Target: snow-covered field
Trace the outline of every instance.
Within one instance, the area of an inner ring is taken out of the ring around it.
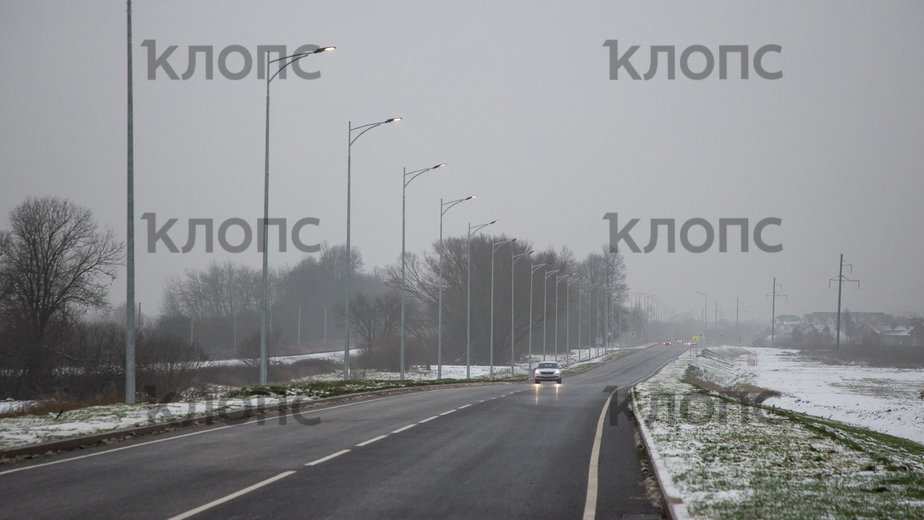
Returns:
[[[746,382],[752,372],[776,372],[774,381],[796,381],[783,378],[788,373],[798,373],[798,360],[761,361],[763,355],[735,348],[702,350],[695,360],[685,355],[636,388],[637,411],[645,426],[647,440],[658,474],[667,477],[667,494],[683,500],[677,508],[681,518],[689,517],[709,519],[772,518],[798,519],[819,518],[924,518],[924,494],[920,483],[924,480],[924,446],[908,441],[896,439],[834,421],[777,410],[767,410],[708,393],[682,381],[691,363],[726,380],[721,385]],[[841,371],[840,381],[853,380]]]
[[[736,383],[748,383],[780,392],[781,396],[768,399],[765,404],[857,425],[912,440],[924,445],[924,400],[920,397],[924,389],[924,369],[898,369],[843,365],[829,365],[802,358],[798,351],[770,348],[748,348],[742,355],[725,359],[715,359],[705,355],[697,358],[697,365],[707,371],[712,379],[726,387]],[[737,351],[732,347],[720,347],[727,351]]]
[[[913,440],[924,445],[924,400],[920,397],[924,389],[924,369],[894,369],[856,366],[828,365],[800,359],[797,352],[774,349],[751,349],[755,357],[755,385],[779,391],[782,395],[765,403],[813,415],[830,418]]]

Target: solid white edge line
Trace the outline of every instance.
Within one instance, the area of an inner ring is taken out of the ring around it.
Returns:
[[[299,414],[318,413],[330,410],[393,398],[393,395],[379,398],[356,402],[317,408],[313,410],[300,411],[268,418],[261,418],[253,419],[237,424],[230,424],[179,435],[114,448],[89,454],[43,463],[21,467],[0,472],[0,476],[17,472],[41,468],[49,466],[122,451],[197,435],[219,431],[230,428],[245,426],[261,422],[266,423],[271,419],[276,420],[295,416]]]
[[[347,453],[351,451],[350,449],[345,449],[334,453],[305,464],[305,466],[314,466],[330,460],[339,456]]]
[[[296,472],[293,470],[289,470],[270,478],[233,493],[186,512],[169,518],[168,520],[183,520],[191,517],[212,508],[227,502],[289,476]]]
[[[400,428],[393,431],[390,433],[395,434],[400,433],[409,429],[412,428],[417,425],[416,423],[412,423]]]
[[[370,444],[388,437],[388,436],[389,435],[385,434],[370,439],[360,443],[356,444],[357,447],[363,447]]]
[[[227,425],[179,435],[126,446],[118,447],[107,450],[89,454],[43,463],[12,469],[0,472],[0,475],[2,475],[44,467],[88,458],[117,452],[144,446],[207,433],[208,433],[242,425]]]
[[[422,424],[433,420],[438,418],[440,416],[433,416],[426,419],[419,421],[418,424]]]
[[[590,459],[590,465],[588,474],[587,489],[583,519],[586,520],[594,520],[595,518],[598,493],[598,480],[599,456],[606,413],[609,408],[612,398],[620,388],[616,387],[609,395],[604,405],[598,420],[594,442]]]

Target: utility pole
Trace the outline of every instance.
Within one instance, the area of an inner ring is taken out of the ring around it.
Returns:
[[[736,297],[736,344],[739,348],[741,345],[740,335],[739,322],[739,311],[740,301],[738,297]]]
[[[772,310],[771,333],[771,347],[775,347],[775,301],[777,296],[781,296],[788,299],[787,295],[777,293],[777,288],[776,277],[773,277],[772,295],[767,295],[767,297],[772,297]],[[778,286],[782,288],[782,285]]]
[[[838,287],[837,313],[836,330],[836,350],[839,350],[840,340],[841,309],[842,305],[842,286],[844,281],[856,283],[859,290],[859,281],[857,280],[846,278],[843,274],[843,269],[845,265],[849,266],[852,274],[853,270],[853,265],[844,263],[844,254],[841,252],[839,263],[839,274],[837,278],[829,280],[829,288],[832,281],[838,281]]]

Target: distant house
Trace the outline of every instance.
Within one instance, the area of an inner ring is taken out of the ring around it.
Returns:
[[[886,328],[895,321],[893,316],[880,312],[852,312],[844,310],[841,314],[841,342],[847,342],[852,334],[857,336],[861,335],[865,338],[871,337],[872,332],[867,330],[866,327]],[[837,324],[837,312],[816,312],[803,315],[800,325],[800,329],[821,331],[827,327],[833,340],[836,336]]]
[[[878,345],[886,347],[891,346],[913,346],[916,340],[912,334],[914,327],[899,326],[895,327],[866,325],[864,328],[864,338],[868,344]]]
[[[801,324],[801,320],[798,316],[785,314],[776,316],[776,334],[781,336],[786,335],[791,335],[794,329]]]

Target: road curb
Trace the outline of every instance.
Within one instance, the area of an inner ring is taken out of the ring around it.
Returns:
[[[654,476],[661,491],[665,507],[663,511],[673,520],[687,520],[691,518],[688,513],[680,495],[670,475],[666,470],[663,462],[660,457],[652,448],[651,434],[638,411],[634,387],[629,390],[632,398],[632,410],[646,452],[649,458]]]
[[[30,445],[0,450],[0,464],[12,462],[20,458],[32,457],[82,449],[143,436],[173,431],[178,429],[240,420],[273,413],[279,414],[306,411],[312,408],[322,408],[350,401],[358,401],[372,398],[442,389],[503,384],[512,384],[504,381],[485,381],[480,382],[441,384],[368,391],[324,398],[286,403],[266,404],[238,410],[220,412],[173,421],[110,431]]]

